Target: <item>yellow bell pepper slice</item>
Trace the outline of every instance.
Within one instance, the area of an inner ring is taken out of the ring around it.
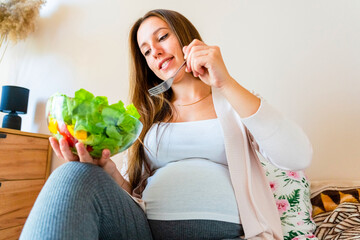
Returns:
[[[77,130],[79,131],[75,131],[75,138],[79,140],[86,140],[87,138],[87,131],[83,130]]]
[[[56,120],[57,119],[51,118],[49,120],[48,129],[49,129],[51,133],[56,134],[58,133],[58,124]]]
[[[67,125],[67,128],[69,132],[73,137],[74,135],[74,125]]]

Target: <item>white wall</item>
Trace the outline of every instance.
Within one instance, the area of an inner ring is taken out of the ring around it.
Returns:
[[[167,0],[146,1],[104,0],[48,0],[48,4],[42,11],[42,17],[39,21],[38,30],[25,41],[14,46],[10,45],[0,66],[0,85],[13,84],[30,88],[29,113],[23,116],[22,130],[33,132],[48,133],[44,113],[46,99],[55,92],[61,92],[72,96],[78,88],[84,88],[98,95],[107,95],[110,102],[128,99],[128,61],[127,36],[132,23],[150,9],[159,8],[166,8],[178,11],[190,19],[198,29],[207,43],[220,46],[229,71],[243,86],[258,92],[286,115],[298,123],[308,135],[314,147],[314,157],[312,166],[306,171],[311,180],[328,179],[359,179],[360,161],[360,92],[360,1],[354,0],[341,1],[329,0],[307,1],[288,1],[194,0],[171,1]],[[61,161],[54,158],[53,169],[60,165]]]

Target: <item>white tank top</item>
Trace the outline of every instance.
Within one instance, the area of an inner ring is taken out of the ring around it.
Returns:
[[[154,124],[147,134],[144,143],[146,147],[145,152],[151,169],[156,171],[148,180],[147,186],[143,192],[142,198],[146,204],[146,211],[148,219],[157,220],[171,220],[200,219],[215,220],[236,223],[240,223],[239,215],[234,193],[231,182],[225,152],[223,135],[220,123],[218,119],[205,120],[189,122],[173,123],[168,124],[162,123],[160,125]]]

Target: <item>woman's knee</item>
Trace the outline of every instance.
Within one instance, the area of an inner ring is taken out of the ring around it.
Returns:
[[[68,162],[55,169],[51,175],[51,177],[56,178],[60,178],[63,180],[67,179],[73,182],[76,181],[80,180],[83,178],[93,177],[94,178],[107,174],[102,168],[93,164],[88,163],[84,163],[76,161],[72,161],[74,162]]]
[[[102,179],[110,176],[100,167],[92,164],[78,162],[67,162],[56,169],[52,172],[45,185],[45,187],[57,186],[58,187],[60,186],[68,188],[74,188],[79,190],[84,187],[87,188],[92,185],[97,183],[98,179]]]

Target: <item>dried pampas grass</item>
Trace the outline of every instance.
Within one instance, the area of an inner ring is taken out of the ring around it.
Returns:
[[[35,30],[35,23],[38,16],[40,8],[46,1],[44,0],[0,0],[0,49],[3,44],[9,40],[15,43],[19,40],[23,40],[31,33]]]

